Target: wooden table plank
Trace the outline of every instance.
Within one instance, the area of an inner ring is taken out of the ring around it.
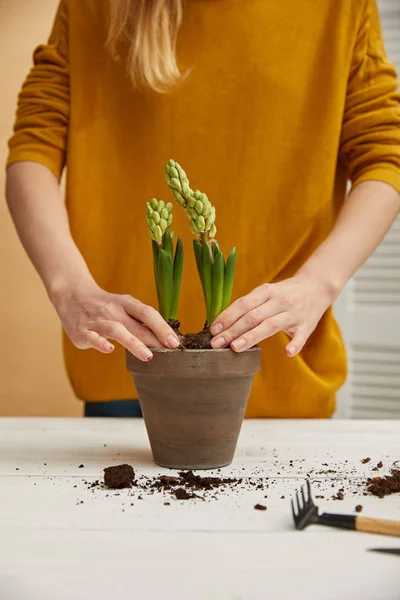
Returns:
[[[0,600],[54,600],[93,598],[144,598],[243,599],[262,598],[322,600],[400,600],[400,558],[365,552],[372,546],[400,546],[400,540],[315,527],[303,532],[293,531],[288,499],[308,474],[314,483],[314,490],[326,497],[318,502],[323,510],[353,513],[356,503],[364,506],[363,515],[400,518],[400,494],[381,499],[361,495],[365,487],[356,487],[369,476],[389,472],[391,466],[400,459],[400,421],[245,421],[234,464],[223,471],[224,476],[242,476],[269,487],[261,490],[247,486],[219,493],[217,499],[180,502],[158,493],[139,500],[137,491],[123,490],[118,495],[95,489],[93,494],[82,482],[99,478],[105,466],[127,462],[133,465],[139,475],[150,477],[171,472],[153,465],[142,421],[110,419],[0,419]],[[343,486],[346,491],[344,501],[333,501],[331,496]],[[253,507],[256,502],[266,503],[268,511],[256,511]],[[385,465],[377,474],[370,470],[381,459]],[[361,459],[368,456],[373,460],[364,466]]]

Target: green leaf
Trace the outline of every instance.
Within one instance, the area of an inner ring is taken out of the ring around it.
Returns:
[[[159,253],[158,274],[158,278],[160,301],[160,313],[166,321],[170,319],[170,315],[172,303],[173,291],[173,268],[171,258],[164,249],[160,249]]]
[[[171,263],[173,263],[174,257],[173,252],[173,245],[171,236],[169,232],[165,232],[163,238],[163,248],[165,251],[169,256],[171,260]]]
[[[212,304],[213,291],[212,276],[212,267],[213,267],[211,255],[210,248],[207,242],[203,242],[202,247],[202,268],[204,284],[204,292],[206,304],[207,316],[207,321],[210,326],[211,322],[209,320],[211,312]]]
[[[222,312],[230,305],[232,293],[235,274],[236,260],[236,248],[233,248],[228,257],[225,268],[224,287],[223,293],[222,308]]]
[[[215,242],[212,246],[213,257],[215,260],[215,256],[219,253],[221,252],[219,245],[216,243]]]
[[[202,257],[202,244],[196,238],[193,242],[194,251],[196,262],[197,267],[203,289],[204,291],[204,280],[203,276]]]
[[[210,326],[221,311],[223,298],[224,284],[224,274],[225,266],[224,257],[221,251],[219,254],[216,254],[214,261],[212,279],[212,290],[213,294],[212,299],[212,304],[210,320]]]
[[[173,269],[173,294],[171,307],[170,314],[171,319],[178,319],[178,311],[183,267],[184,257],[182,237],[178,237],[176,246],[174,262]]]

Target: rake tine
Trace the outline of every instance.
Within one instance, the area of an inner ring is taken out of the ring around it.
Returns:
[[[293,500],[291,500],[292,511],[293,517],[296,523],[296,515],[295,508]]]
[[[305,507],[307,504],[306,498],[305,497],[304,488],[302,485],[301,490],[301,494],[303,503],[303,507]]]
[[[300,505],[299,496],[298,492],[296,490],[296,494],[297,506],[299,515],[301,513],[301,509]]]
[[[310,480],[308,478],[306,482],[307,486],[308,498],[308,502],[309,504],[313,504],[313,502],[311,488]]]

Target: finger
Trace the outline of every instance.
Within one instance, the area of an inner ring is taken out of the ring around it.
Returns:
[[[114,351],[115,347],[108,340],[101,336],[95,331],[85,331],[85,338],[86,348],[92,348],[102,353],[110,354]]]
[[[234,351],[238,352],[242,352],[279,332],[290,328],[290,317],[287,313],[283,313],[262,322],[262,323],[250,331],[247,332],[242,336],[232,342],[231,346]]]
[[[284,310],[277,300],[271,300],[248,312],[229,328],[225,330],[222,334],[214,338],[211,343],[214,349],[218,349],[229,346],[235,339],[258,326],[264,321],[284,312]]]
[[[299,327],[296,331],[291,341],[286,348],[286,353],[288,357],[293,357],[299,354],[305,345],[309,337],[309,335],[304,329]]]
[[[128,350],[139,359],[146,362],[152,359],[153,355],[151,351],[147,348],[145,344],[127,330],[125,326],[118,322],[106,321],[101,321],[96,324],[96,328],[101,336],[115,340]]]
[[[245,314],[265,303],[269,298],[269,293],[270,285],[264,284],[254,290],[249,294],[237,300],[227,309],[217,317],[211,327],[211,333],[215,336],[223,332],[230,327]]]
[[[138,300],[130,296],[125,296],[123,306],[128,315],[132,317],[139,322],[145,324],[155,335],[164,347],[175,349],[179,347],[180,343],[178,337],[174,332],[171,327],[167,324],[158,311],[151,307],[142,303]]]
[[[159,340],[153,333],[152,331],[126,314],[120,317],[120,321],[126,328],[129,332],[143,342],[148,348],[159,349],[164,348],[163,344]]]

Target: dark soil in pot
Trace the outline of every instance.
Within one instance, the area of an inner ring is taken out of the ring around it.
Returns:
[[[182,334],[179,329],[180,325],[180,322],[175,320],[169,320],[168,323],[178,336],[181,344],[181,349],[204,349],[213,350],[211,345],[212,335],[209,326],[205,323],[203,330],[197,333]]]
[[[260,365],[260,348],[256,347],[238,354],[229,349],[221,350],[186,349],[182,350],[155,350],[152,361],[143,363],[127,352],[127,369],[132,373],[139,396],[142,410],[155,462],[161,466],[180,469],[211,469],[228,465],[232,462],[254,376]]]

